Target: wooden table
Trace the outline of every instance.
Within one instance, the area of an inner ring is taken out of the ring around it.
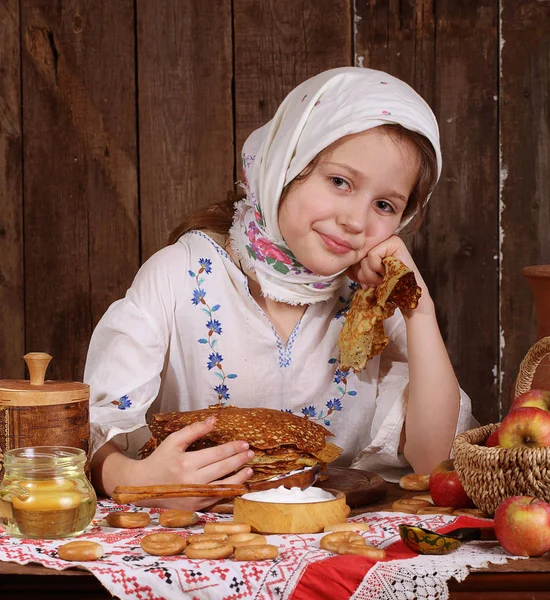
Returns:
[[[473,570],[463,582],[457,582],[453,579],[448,581],[451,600],[550,600],[550,553],[543,557],[524,560],[512,560],[503,565],[491,565],[485,569]],[[59,571],[45,568],[39,565],[22,565],[0,562],[0,600],[57,600],[64,595],[80,600],[105,600],[113,597],[90,572],[77,569],[70,569]],[[353,509],[352,514],[377,511],[389,508],[393,501],[401,497],[408,497],[416,494],[402,491],[397,485],[390,484],[386,498],[382,501],[361,509]]]

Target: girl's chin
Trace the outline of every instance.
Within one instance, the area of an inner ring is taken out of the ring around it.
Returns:
[[[341,273],[343,269],[347,269],[348,267],[344,265],[331,267],[329,268],[325,266],[317,265],[313,265],[309,266],[307,265],[303,265],[305,266],[316,275],[324,277],[334,277]]]

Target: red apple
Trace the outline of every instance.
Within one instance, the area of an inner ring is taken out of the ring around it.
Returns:
[[[456,508],[474,507],[472,500],[467,495],[459,479],[458,474],[454,468],[454,461],[452,459],[441,462],[433,471],[430,476],[429,485],[430,493],[435,505]]]
[[[512,554],[520,556],[539,556],[550,550],[550,503],[528,496],[515,496],[507,499],[498,506],[494,516],[494,526],[496,535],[499,542],[506,551]]]
[[[492,447],[499,446],[499,429],[497,429],[486,439],[485,444],[486,447]]]
[[[545,447],[550,446],[550,413],[538,408],[527,407],[525,408],[519,408],[509,413],[503,420],[500,427],[499,440],[499,445],[505,448],[509,448],[526,446],[533,447]]]
[[[518,396],[511,405],[509,412],[510,412],[523,407],[535,407],[550,412],[550,391],[536,389],[532,389]]]

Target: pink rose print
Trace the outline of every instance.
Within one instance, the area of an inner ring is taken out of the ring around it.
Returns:
[[[255,245],[266,258],[272,258],[290,266],[292,263],[291,259],[281,250],[275,245],[265,240],[260,238],[255,240]]]

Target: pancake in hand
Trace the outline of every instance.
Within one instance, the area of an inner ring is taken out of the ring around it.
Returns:
[[[417,285],[414,273],[399,260],[391,256],[383,259],[385,270],[384,278],[378,288],[357,289],[346,316],[346,320],[338,339],[338,345],[340,349],[340,369],[344,371],[352,370],[356,372],[363,370],[369,360],[383,351],[389,341],[384,331],[383,321],[393,315],[396,307],[411,309],[416,308],[421,294],[421,288]]]
[[[211,416],[216,416],[216,423],[211,431],[189,446],[190,451],[206,448],[238,440],[243,440],[248,442],[255,455],[247,464],[254,472],[249,482],[263,481],[307,467],[319,466],[323,469],[341,454],[342,449],[325,440],[333,435],[329,430],[305,417],[300,417],[290,413],[268,408],[254,408],[220,407],[219,406],[195,411],[154,414],[150,426],[151,438],[140,451],[140,456],[144,458],[152,453],[157,446],[170,434],[192,423],[205,420]]]

